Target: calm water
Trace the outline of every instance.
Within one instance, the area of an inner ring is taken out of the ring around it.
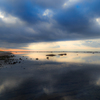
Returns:
[[[50,56],[48,60],[46,55],[51,53],[44,53],[26,52],[12,52],[17,56],[13,58],[16,59],[22,58],[23,59],[21,62],[14,65],[4,65],[4,66],[0,68],[0,100],[100,100],[100,53],[66,53],[67,55],[60,56],[58,52],[54,53],[56,56],[51,57]],[[38,58],[38,60],[35,59]]]

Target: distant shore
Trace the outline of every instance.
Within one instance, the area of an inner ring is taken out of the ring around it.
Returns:
[[[0,56],[6,56],[12,54],[9,52],[0,51]]]
[[[10,51],[13,52],[27,52],[40,53],[100,53],[100,51]]]

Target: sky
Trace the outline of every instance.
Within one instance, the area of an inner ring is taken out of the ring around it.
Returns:
[[[100,0],[0,0],[0,50],[36,50],[52,50],[57,51],[62,50],[69,51],[82,51],[84,50],[89,51],[91,50],[96,51],[100,51]]]

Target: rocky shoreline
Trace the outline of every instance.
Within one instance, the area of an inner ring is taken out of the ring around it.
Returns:
[[[16,56],[9,52],[0,52],[0,67],[3,67],[3,65],[7,64],[5,65],[10,65],[18,63],[21,63],[22,58],[21,60],[21,58],[17,59],[13,58]]]
[[[0,56],[6,56],[12,54],[11,52],[6,52],[0,51]]]

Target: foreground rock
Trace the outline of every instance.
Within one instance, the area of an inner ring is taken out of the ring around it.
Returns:
[[[9,52],[0,52],[0,67],[2,67],[4,65],[11,65],[9,64],[13,65],[19,63],[21,63],[22,58],[17,59],[13,58],[16,56]]]

